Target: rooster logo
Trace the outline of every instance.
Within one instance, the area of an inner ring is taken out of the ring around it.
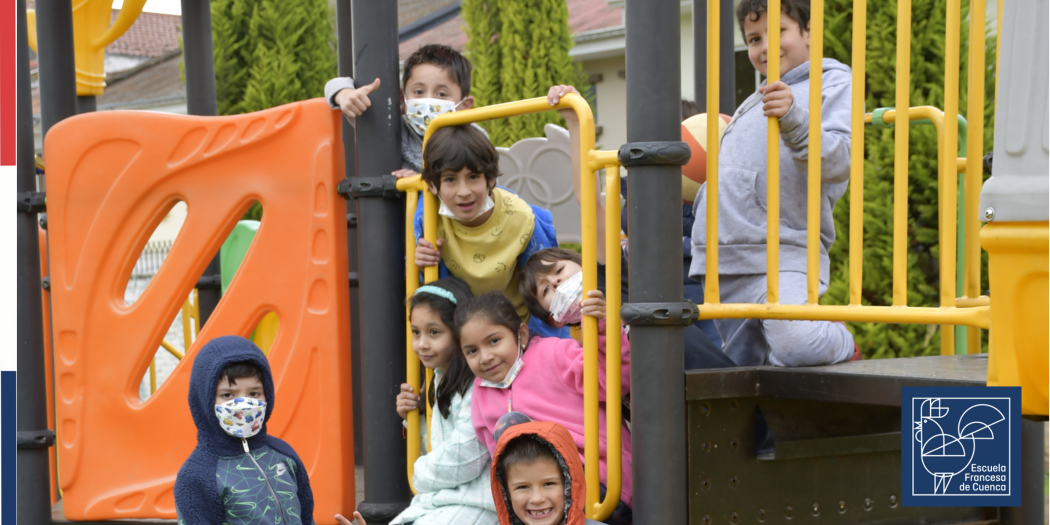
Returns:
[[[950,408],[942,406],[939,398],[923,399],[919,413],[919,418],[913,422],[914,440],[921,444],[921,462],[926,471],[934,477],[934,493],[945,494],[953,477],[967,469],[973,460],[978,441],[995,439],[994,426],[1007,420],[1000,410],[987,404],[978,404],[966,409],[959,418],[957,428],[946,431],[938,421],[948,415]]]

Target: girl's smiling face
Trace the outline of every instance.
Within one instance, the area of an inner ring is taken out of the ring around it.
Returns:
[[[519,350],[519,341],[527,342],[528,330],[526,323],[522,323],[517,334],[505,326],[491,322],[483,315],[478,315],[465,323],[460,330],[460,345],[468,365],[477,377],[494,382],[503,381],[517,358]]]
[[[438,314],[426,304],[419,304],[411,310],[410,324],[412,335],[412,348],[426,368],[444,370],[448,364],[455,349],[455,344],[451,328],[445,325]]]

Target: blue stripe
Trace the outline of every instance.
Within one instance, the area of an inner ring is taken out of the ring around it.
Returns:
[[[16,411],[17,393],[16,371],[2,371],[0,375],[0,449],[0,463],[2,463],[2,472],[0,472],[0,484],[3,488],[0,500],[2,507],[2,515],[0,515],[0,522],[14,524],[16,519],[16,454]]]

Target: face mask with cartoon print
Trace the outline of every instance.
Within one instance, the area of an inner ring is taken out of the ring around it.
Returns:
[[[238,438],[248,438],[258,434],[264,421],[266,409],[266,402],[258,399],[238,397],[224,403],[215,405],[215,414],[221,427],[228,435]]]
[[[455,103],[449,100],[436,99],[432,98],[405,99],[406,111],[406,119],[410,127],[420,136],[424,136],[427,128],[433,119],[445,113],[452,112],[463,102]]]

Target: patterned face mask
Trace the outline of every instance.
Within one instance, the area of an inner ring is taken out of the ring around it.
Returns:
[[[428,98],[419,98],[415,99],[406,99],[406,118],[411,128],[420,136],[424,135],[428,126],[433,119],[442,114],[454,111],[463,102],[457,103],[447,100]]]
[[[225,403],[215,405],[215,415],[224,431],[231,436],[239,438],[248,438],[254,436],[260,431],[265,418],[266,402],[259,399],[237,397]]]
[[[582,271],[577,273],[559,285],[556,289],[551,303],[550,311],[555,322],[566,324],[577,324],[581,322],[582,316],[580,303],[582,299],[583,285],[582,283],[583,277]]]

